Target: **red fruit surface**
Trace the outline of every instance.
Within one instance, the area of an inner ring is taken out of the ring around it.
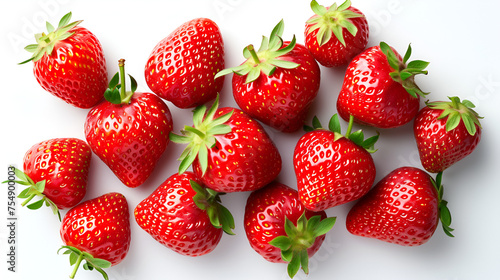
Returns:
[[[154,93],[171,102],[179,108],[187,108],[199,106],[215,98],[222,89],[224,78],[214,80],[215,74],[224,68],[224,45],[222,36],[216,23],[206,18],[197,18],[181,25],[156,45],[149,57],[145,67],[145,76],[148,86]]]

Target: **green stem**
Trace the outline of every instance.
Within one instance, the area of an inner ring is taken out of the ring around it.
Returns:
[[[21,203],[21,206],[25,206],[27,204],[36,196],[38,195],[36,194],[31,194],[28,198]]]
[[[351,115],[350,114],[349,121],[349,122],[347,130],[345,136],[347,139],[350,136],[352,129],[354,121],[354,117]]]
[[[247,48],[250,53],[256,64],[260,64],[261,62],[256,52],[255,51],[254,47],[253,45],[249,45]]]
[[[83,253],[80,253],[80,254],[75,264],[75,266],[72,272],[69,277],[72,279],[74,279],[75,276],[81,263],[84,258]]]
[[[121,87],[120,90],[120,96],[122,101],[124,101],[126,98],[126,89],[125,72],[124,67],[125,59],[119,59],[119,71]]]

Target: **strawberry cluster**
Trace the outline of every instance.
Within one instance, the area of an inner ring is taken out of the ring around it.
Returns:
[[[325,210],[353,201],[357,201],[347,215],[346,228],[350,233],[405,246],[420,246],[432,237],[440,221],[445,234],[452,236],[451,215],[443,196],[443,171],[470,154],[479,143],[481,135],[480,117],[470,101],[451,96],[449,101],[428,102],[421,108],[421,99],[429,95],[417,86],[415,75],[426,75],[428,62],[420,60],[409,61],[412,50],[410,45],[403,57],[385,42],[367,48],[369,29],[366,17],[347,0],[340,5],[322,6],[313,0],[310,7],[315,14],[306,21],[304,46],[295,39],[283,40],[284,22],[280,21],[257,49],[251,44],[243,49],[244,61],[238,66],[225,69],[223,37],[216,23],[206,18],[198,18],[182,24],[153,48],[144,68],[145,79],[152,92],[138,92],[136,79],[126,76],[124,59],[118,60],[119,71],[109,80],[102,48],[97,38],[77,21],[70,23],[71,12],[64,16],[56,28],[47,23],[48,32],[36,35],[37,43],[26,47],[34,55],[27,61],[33,61],[35,77],[42,87],[54,95],[77,107],[90,109],[84,126],[86,141],[73,138],[57,138],[38,143],[29,149],[24,158],[23,171],[15,169],[18,183],[28,187],[18,195],[31,210],[49,205],[61,221],[60,234],[64,244],[61,248],[75,267],[70,277],[74,277],[81,262],[86,270],[96,270],[109,279],[104,269],[119,263],[126,257],[131,243],[128,203],[122,194],[113,192],[82,202],[86,193],[88,172],[92,153],[96,154],[126,187],[135,188],[143,185],[155,168],[170,142],[187,145],[181,156],[178,173],[172,175],[133,209],[136,223],[162,245],[180,254],[194,257],[208,254],[216,248],[224,232],[232,236],[236,223],[228,209],[222,205],[222,194],[234,192],[251,192],[246,203],[243,224],[250,246],[268,261],[288,263],[288,273],[291,278],[301,269],[308,274],[308,258],[317,252],[337,218],[327,216]],[[362,130],[352,132],[354,124],[382,129],[393,129],[410,123],[414,123],[414,136],[424,170],[408,166],[399,167],[375,184],[377,163],[372,158],[380,133],[366,139]],[[315,116],[311,126],[304,126],[320,87],[321,67],[336,67],[347,66],[342,87],[337,100],[337,111],[325,129]],[[284,133],[296,132],[303,127],[306,131],[297,142],[293,154],[293,165],[297,182],[296,189],[276,181],[282,169],[282,159],[276,145],[266,131],[269,127]],[[174,133],[172,115],[165,100],[182,109],[193,108],[193,125]],[[232,75],[232,94],[239,108],[218,107],[222,89],[225,75]],[[341,133],[341,118],[348,123],[347,132]],[[58,211],[63,209],[69,209],[62,219]]]

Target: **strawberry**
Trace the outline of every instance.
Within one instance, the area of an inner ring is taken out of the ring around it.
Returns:
[[[126,91],[124,62],[122,58],[119,62],[120,71],[113,77],[105,94],[106,100],[89,111],[85,124],[85,136],[92,150],[103,162],[107,164],[117,177],[127,186],[133,188],[139,186],[150,176],[157,162],[169,143],[168,136],[173,127],[171,114],[166,104],[157,96],[151,93],[143,93],[135,92],[137,85],[136,81],[131,76],[131,91]]]
[[[15,172],[18,179],[16,182],[22,185],[29,186],[20,193],[18,197],[26,200],[21,204],[26,206],[30,209],[38,209],[45,204],[51,207],[54,213],[61,218],[58,209],[65,209],[70,208],[78,204],[84,197],[86,193],[88,173],[91,159],[91,150],[87,143],[79,139],[73,138],[57,138],[44,141],[33,145],[27,152],[24,157],[23,172],[15,167]],[[27,205],[34,198],[38,196],[40,200]]]
[[[347,230],[352,234],[376,239],[404,246],[416,246],[421,245],[428,241],[434,233],[440,220],[441,220],[444,232],[449,236],[453,237],[450,226],[451,222],[451,216],[446,202],[443,198],[443,186],[441,185],[442,173],[439,173],[435,180],[424,171],[413,167],[400,167],[391,172],[380,181],[371,189],[369,193],[358,201],[349,212],[346,221]]]
[[[344,120],[348,120],[350,115],[354,116],[355,122],[380,128],[391,128],[401,126],[411,121],[418,112],[420,105],[420,96],[425,96],[426,93],[422,92],[415,83],[414,78],[416,74],[427,74],[426,68],[429,63],[421,60],[412,61],[406,64],[411,54],[411,47],[409,46],[403,59],[399,54],[385,43],[381,42],[379,46],[369,48],[354,58],[349,65],[346,72],[342,88],[337,101],[337,109],[339,114]]]
[[[251,193],[247,200],[244,217],[244,228],[251,247],[268,261],[276,263],[288,263],[287,272],[292,279],[300,268],[308,275],[308,259],[317,252],[325,239],[325,235],[334,225],[336,218],[327,218],[325,211],[315,212],[305,209],[299,200],[297,191],[281,183],[273,182],[267,186]]]
[[[330,120],[329,130],[322,128],[319,120],[315,117],[313,121],[313,128],[309,127],[309,132],[301,137],[295,147],[293,161],[294,168],[297,180],[298,191],[300,200],[307,209],[314,211],[324,210],[359,198],[367,193],[372,186],[376,175],[376,170],[374,162],[370,154],[374,152],[373,147],[378,139],[377,135],[364,140],[364,133],[360,130],[351,134],[353,120],[352,116],[345,136],[341,134],[340,123],[336,113]]]
[[[238,106],[253,118],[261,121],[265,124],[284,132],[293,132],[302,127],[310,106],[318,92],[320,84],[320,69],[316,62],[309,52],[303,45],[297,44],[294,36],[292,41],[283,42],[281,37],[284,30],[284,24],[281,20],[271,33],[269,38],[264,36],[259,51],[255,51],[252,44],[242,50],[246,61],[239,66],[221,71],[214,77],[218,78],[234,72],[232,83],[233,95]]]
[[[222,88],[224,79],[214,80],[214,75],[224,68],[224,45],[222,36],[216,23],[206,18],[196,18],[181,25],[155,46],[147,61],[145,68],[145,78],[148,85],[153,92],[180,108],[189,108],[199,106],[215,98]]]
[[[200,106],[194,110],[193,127],[187,126],[181,131],[182,135],[171,133],[170,137],[173,142],[189,144],[180,157],[181,163],[179,167],[179,174],[183,173],[192,163],[194,172],[205,186],[218,192],[239,192],[256,190],[266,185],[275,179],[281,171],[282,160],[278,150],[262,126],[256,121],[243,112],[235,108],[226,107],[218,109],[218,97],[208,112],[206,106]]]
[[[126,256],[130,247],[131,233],[130,229],[128,204],[125,197],[121,194],[117,193],[109,193],[84,202],[69,210],[64,217],[61,225],[60,232],[61,237],[65,245],[60,248],[59,251],[64,250],[64,254],[68,254],[70,258],[70,264],[75,266],[69,278],[73,279],[82,261],[86,262],[83,266],[85,270],[91,270],[95,269],[102,274],[105,279],[108,279],[106,272],[102,269],[116,265],[122,261]]]
[[[328,8],[318,4],[315,0],[312,0],[310,5],[315,14],[306,22],[305,33],[305,45],[317,61],[322,65],[326,67],[336,67],[346,64],[366,48],[368,42],[369,32],[369,28],[365,15],[359,10],[351,6],[351,2],[347,0],[339,6],[335,3]]]
[[[90,108],[102,100],[108,82],[106,64],[101,44],[93,33],[79,25],[82,21],[69,23],[73,13],[69,12],[59,22],[57,29],[47,22],[48,34],[42,33],[35,35],[36,44],[28,45],[25,49],[34,54],[31,58],[21,63],[34,62],[34,76],[43,89],[60,98],[66,102],[80,108]]]
[[[162,184],[148,197],[138,204],[134,212],[135,218],[140,227],[152,236],[157,241],[176,252],[183,255],[196,257],[209,253],[215,249],[221,238],[223,230],[229,234],[233,234],[234,222],[233,218],[229,211],[219,203],[220,199],[217,192],[203,187],[199,179],[191,172],[187,171],[182,174],[175,174],[170,177]]]
[[[471,108],[475,107],[473,103],[467,100],[460,101],[460,97],[450,97],[451,102],[435,102],[429,103],[417,114],[414,124],[414,133],[422,165],[428,172],[435,173],[441,172],[473,152],[480,140],[481,136],[481,125],[479,121],[481,117]]]

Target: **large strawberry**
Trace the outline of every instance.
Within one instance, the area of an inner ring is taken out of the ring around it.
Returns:
[[[481,136],[481,126],[479,120],[481,117],[472,109],[475,107],[473,103],[467,100],[460,101],[460,97],[450,97],[451,102],[436,102],[428,103],[427,106],[420,110],[414,122],[414,133],[422,165],[428,171],[434,173],[441,172],[473,152],[480,140]]]
[[[413,167],[400,167],[391,172],[374,186],[368,194],[359,200],[348,213],[346,224],[348,231],[352,234],[381,240],[387,242],[405,246],[416,246],[421,245],[428,241],[434,233],[440,219],[444,231],[448,236],[452,236],[450,227],[451,221],[451,216],[447,207],[447,203],[443,198],[443,187],[441,183],[442,173],[439,173],[435,180],[424,171]]]
[[[34,74],[39,84],[47,91],[68,103],[80,108],[90,108],[96,104],[102,99],[108,83],[106,63],[101,45],[96,36],[84,27],[78,26],[82,21],[69,23],[72,15],[71,11],[63,17],[56,28],[47,22],[48,33],[35,34],[36,44],[28,45],[25,49],[34,54],[31,58],[21,63],[34,62]]]
[[[214,250],[220,241],[223,231],[229,234],[233,234],[231,229],[234,228],[234,220],[228,210],[220,204],[220,199],[217,192],[203,187],[199,179],[190,171],[179,174],[175,174],[170,177],[149,196],[136,206],[134,213],[135,218],[140,227],[148,233],[156,240],[167,247],[180,254],[194,257],[204,255]]]
[[[364,50],[368,42],[369,32],[368,24],[366,18],[361,11],[351,6],[351,2],[347,0],[339,6],[335,3],[327,8],[318,4],[315,0],[312,0],[310,5],[315,14],[306,23],[305,32],[305,45],[317,61],[322,65],[328,67],[336,67],[346,64],[352,60],[352,58]]]
[[[196,18],[181,25],[156,45],[149,57],[145,67],[145,80],[152,91],[161,97],[171,102],[176,106],[182,108],[196,107],[214,99],[221,91],[224,79],[214,79],[215,74],[224,68],[224,46],[222,36],[216,23],[206,18]]]
[[[281,37],[284,30],[284,24],[281,20],[271,33],[269,38],[264,36],[259,51],[255,51],[252,45],[245,48],[243,52],[246,61],[238,67],[225,69],[217,74],[216,78],[234,72],[232,83],[233,94],[236,102],[241,109],[252,117],[272,127],[284,132],[291,132],[296,131],[303,126],[306,117],[311,104],[316,96],[320,86],[320,69],[315,60],[304,46],[296,43],[295,36],[291,42],[283,42]]]
[[[349,65],[346,72],[342,88],[337,101],[337,109],[340,116],[348,121],[350,115],[354,116],[355,122],[380,128],[391,128],[401,126],[411,121],[418,112],[420,105],[420,96],[426,96],[417,86],[414,79],[416,74],[427,74],[426,68],[429,63],[424,61],[418,60],[407,62],[411,54],[411,47],[409,46],[403,58],[394,50],[382,41],[379,46],[369,48],[354,58]]]
[[[105,95],[107,99],[89,111],[85,124],[85,133],[87,141],[95,154],[106,163],[118,178],[128,187],[136,187],[142,184],[151,174],[158,160],[165,150],[169,142],[168,136],[173,126],[171,114],[166,104],[157,96],[151,93],[143,93],[135,92],[137,84],[132,77],[131,91],[126,91],[124,62],[122,58],[119,62],[120,71],[112,79]]]
[[[54,213],[60,215],[58,209],[63,209],[70,208],[78,204],[84,197],[86,193],[88,173],[91,159],[91,150],[87,143],[79,139],[73,138],[58,138],[48,140],[35,144],[28,150],[24,157],[23,172],[15,167],[15,172],[18,179],[17,183],[30,187],[23,190],[18,196],[19,198],[26,199],[21,205],[26,205],[30,209],[37,209],[43,206],[44,204],[51,207]],[[28,204],[36,197],[41,197],[38,201]]]
[[[309,128],[310,131],[301,137],[295,147],[293,161],[297,181],[299,197],[306,208],[315,211],[324,210],[359,198],[367,193],[372,186],[376,175],[375,165],[370,153],[374,152],[373,147],[378,138],[378,134],[365,140],[362,130],[351,133],[353,122],[351,117],[346,134],[342,136],[340,124],[337,113],[330,119],[329,130],[322,128],[318,118],[313,119],[313,128]]]
[[[299,200],[297,191],[281,183],[273,182],[267,186],[251,193],[246,203],[244,219],[244,228],[251,247],[268,261],[278,263],[288,263],[287,271],[291,279],[297,273],[300,268],[307,274],[309,273],[308,264],[308,259],[317,252],[325,239],[325,235],[333,226],[336,219],[332,217],[327,219],[325,211],[315,212],[305,209]]]
[[[218,192],[236,192],[256,190],[266,185],[275,179],[281,171],[282,160],[278,150],[262,126],[244,112],[234,108],[226,107],[218,109],[218,97],[208,112],[206,106],[200,106],[194,110],[193,127],[187,126],[181,131],[182,135],[171,133],[171,141],[178,143],[184,143],[189,144],[180,157],[181,162],[178,173],[184,173],[192,163],[194,172],[201,180],[205,186]]]
[[[116,193],[109,193],[84,202],[69,210],[63,219],[60,230],[60,234],[64,244],[59,250],[64,250],[64,254],[68,254],[70,258],[70,264],[75,266],[73,271],[69,277],[73,279],[82,261],[86,260],[83,266],[85,270],[91,270],[95,269],[102,274],[105,279],[108,279],[106,272],[103,269],[113,266],[121,262],[127,255],[130,245],[131,235],[129,217],[129,210],[127,200],[122,194]]]

